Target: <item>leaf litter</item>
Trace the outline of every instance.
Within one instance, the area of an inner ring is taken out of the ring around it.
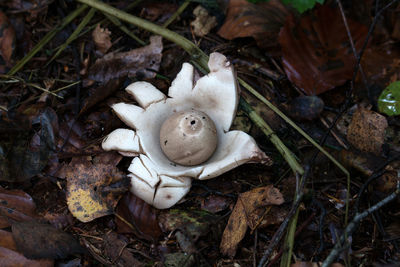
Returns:
[[[183,62],[191,59],[178,45],[122,22],[149,45],[141,46],[97,12],[84,31],[48,66],[44,67],[56,48],[70,36],[72,27],[65,27],[13,76],[0,75],[0,226],[0,265],[52,266],[56,264],[111,264],[136,266],[164,264],[168,266],[223,266],[230,265],[251,266],[259,262],[280,225],[288,217],[297,182],[279,154],[243,111],[239,111],[235,121],[236,127],[250,133],[268,155],[274,158],[276,163],[272,168],[256,165],[243,166],[212,181],[200,181],[181,203],[169,210],[161,211],[154,209],[130,193],[125,171],[131,160],[115,154],[103,153],[99,145],[105,135],[123,124],[110,110],[109,105],[125,101],[129,97],[122,89],[133,80],[147,80],[163,89],[167,89]],[[318,142],[326,136],[329,152],[346,165],[351,174],[351,183],[348,191],[345,179],[324,157],[319,156],[309,165],[314,151],[305,140],[289,128],[287,123],[254,98],[250,103],[305,166],[310,166],[312,171],[307,183],[294,238],[293,256],[298,260],[292,266],[314,266],[327,256],[346,226],[343,221],[347,194],[351,195],[350,212],[358,200],[360,211],[366,210],[397,189],[399,163],[395,155],[399,151],[398,116],[388,117],[377,108],[378,97],[389,84],[398,80],[399,74],[398,48],[395,44],[399,37],[398,3],[383,13],[361,60],[362,69],[367,80],[367,87],[360,73],[354,83],[354,91],[349,90],[355,63],[341,15],[333,0],[301,15],[279,1],[255,4],[240,0],[232,0],[224,7],[203,1],[202,6],[219,22],[215,28],[208,29],[203,37],[194,37],[190,24],[195,18],[193,12],[198,3],[190,3],[167,28],[192,40],[207,54],[214,51],[223,52],[235,66],[239,77],[245,80],[290,116]],[[74,4],[57,9],[49,1],[42,1],[36,6],[30,1],[8,1],[0,4],[5,15],[0,21],[5,33],[0,39],[1,71],[5,72],[23,57],[48,32],[73,10]],[[349,234],[352,240],[349,259],[353,265],[369,262],[398,262],[399,253],[394,242],[398,240],[399,202],[394,201],[360,223],[356,231]],[[357,53],[365,39],[368,25],[381,7],[360,1],[353,5],[365,8],[366,12],[344,5],[345,12]],[[162,25],[177,9],[176,2],[153,3],[145,1],[130,13]],[[261,188],[268,188],[277,194],[280,205],[262,201],[255,192]],[[275,263],[285,256],[286,250],[275,247]],[[57,91],[61,83],[71,85],[54,94],[39,89],[38,85],[49,91]],[[328,130],[329,126],[343,110],[344,114],[334,128]],[[87,248],[87,254],[80,254],[80,242]],[[124,3],[111,2],[115,7],[124,9]],[[31,259],[27,256],[37,255],[50,259]],[[229,231],[229,224],[237,225],[237,231]],[[48,240],[37,247],[44,235]],[[77,24],[84,17],[80,16],[73,21]]]

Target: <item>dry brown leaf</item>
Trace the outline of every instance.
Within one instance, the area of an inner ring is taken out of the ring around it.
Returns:
[[[63,259],[70,255],[84,252],[84,250],[71,234],[69,234],[50,225],[33,221],[29,222],[17,222],[12,225],[12,233],[18,250],[27,257],[33,259],[43,258],[52,259]]]
[[[50,267],[54,266],[54,262],[55,261],[46,259],[34,260],[27,259],[26,257],[19,253],[9,249],[2,247],[0,247],[0,266],[19,266],[40,267]]]
[[[318,95],[344,83],[352,77],[356,60],[353,54],[342,18],[338,9],[333,9],[326,5],[316,7],[312,12],[298,21],[293,16],[289,16],[284,26],[279,35],[279,43],[281,44],[283,56],[283,64],[288,78],[299,87],[308,95]],[[354,42],[355,47],[358,51],[362,45],[367,33],[367,27],[351,20],[347,20]]]
[[[230,217],[222,237],[220,248],[221,253],[229,257],[233,257],[235,254],[239,243],[243,238],[247,230],[247,227],[254,223],[255,219],[250,219],[254,212],[259,208],[271,205],[281,205],[284,201],[283,195],[275,188],[271,185],[255,189],[241,194],[240,195]]]
[[[193,31],[196,36],[198,36],[202,37],[206,35],[210,32],[210,30],[217,26],[217,21],[215,16],[211,16],[209,15],[207,10],[200,5],[194,9],[193,13],[195,17],[195,20],[191,22],[191,26],[193,27]]]
[[[116,166],[123,157],[115,153],[103,153],[94,158],[93,163],[85,157],[74,157],[68,167],[67,174],[67,202],[70,212],[79,220],[83,222],[88,222],[92,220],[106,215],[113,214],[115,208],[122,193],[126,191],[128,187],[125,183],[124,174],[118,170]]]
[[[17,251],[16,244],[13,238],[12,233],[7,231],[1,230],[0,231],[0,247],[2,247],[15,251]]]
[[[252,37],[256,40],[259,47],[263,48],[267,48],[276,46],[279,32],[285,21],[286,16],[290,14],[287,8],[278,0],[271,0],[266,3],[254,4],[244,0],[230,0],[229,3],[228,11],[225,22],[218,32],[219,35],[224,38],[230,40],[241,37]]]
[[[36,217],[35,211],[36,207],[31,196],[24,192],[20,190],[6,190],[0,187],[0,228],[10,227],[13,221],[27,221],[31,220]]]
[[[116,266],[131,266],[140,267],[145,265],[136,259],[131,251],[127,249],[125,249],[129,243],[129,239],[125,237],[114,232],[109,232],[103,237],[104,241],[104,250],[105,256],[110,259]]]
[[[0,73],[6,73],[8,70],[12,65],[12,58],[15,47],[15,32],[6,15],[0,10],[0,27],[1,31],[0,38]]]
[[[108,81],[104,84],[100,86],[96,86],[89,89],[89,94],[85,99],[79,114],[81,114],[80,115],[84,113],[89,109],[94,106],[101,101],[105,99],[113,93],[118,89],[120,88],[121,84],[121,79],[113,79]]]
[[[131,225],[128,225],[117,216],[116,221],[119,233],[134,233],[137,237],[145,239],[151,241],[155,241],[162,235],[161,230],[159,226],[157,218],[156,209],[151,206],[128,191],[120,201],[116,209],[116,213]]]
[[[154,78],[159,68],[162,56],[161,52],[163,48],[161,36],[151,36],[149,45],[126,52],[116,53],[108,53],[102,58],[98,59],[95,63],[89,70],[89,79],[104,83],[112,79],[129,76],[139,76],[140,79],[150,78]]]
[[[386,118],[378,113],[361,107],[355,111],[353,115],[352,120],[349,126],[347,134],[347,139],[353,146],[362,151],[376,153],[378,156],[381,152],[382,146],[384,142],[385,136],[385,130],[388,126]]]
[[[156,21],[161,24],[171,17],[172,13],[173,15],[179,7],[178,5],[173,3],[169,3],[166,1],[143,1],[142,10],[141,8],[140,17],[141,17],[147,20],[154,21]]]
[[[101,28],[99,23],[95,28],[92,33],[92,37],[97,49],[98,50],[103,54],[104,54],[110,49],[112,45],[111,40],[111,36],[110,38],[111,32],[106,28]]]

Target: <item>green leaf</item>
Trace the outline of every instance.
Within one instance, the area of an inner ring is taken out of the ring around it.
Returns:
[[[308,10],[313,8],[317,2],[318,3],[323,4],[324,2],[324,0],[281,0],[284,4],[289,5],[290,5],[295,8],[298,12],[302,13]],[[254,3],[261,2],[266,2],[270,0],[247,0],[250,2]]]
[[[397,81],[392,83],[384,89],[378,99],[378,108],[380,112],[385,114],[389,116],[393,116],[400,115],[400,81]]]
[[[324,2],[324,0],[282,0],[284,4],[289,4],[295,8],[295,9],[301,13],[305,12],[307,10],[312,9],[315,5],[317,3],[323,4]]]

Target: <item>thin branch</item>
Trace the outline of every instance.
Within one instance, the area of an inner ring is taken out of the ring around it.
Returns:
[[[360,222],[370,214],[376,211],[395,199],[400,193],[400,183],[397,183],[397,190],[384,199],[372,206],[368,209],[361,213],[357,213],[354,217],[352,221],[348,224],[344,232],[328,256],[322,264],[321,267],[329,267],[335,261],[338,256],[342,251],[344,247],[348,247],[349,245],[346,237],[350,236],[354,233],[358,226]]]

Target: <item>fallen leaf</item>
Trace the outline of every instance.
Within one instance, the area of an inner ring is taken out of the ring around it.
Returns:
[[[5,247],[0,247],[0,266],[19,266],[40,267],[53,267],[55,263],[51,260],[44,259],[36,260],[27,259],[26,257],[21,254],[10,249],[4,248]]]
[[[122,79],[113,79],[108,81],[104,84],[100,86],[96,86],[89,89],[89,95],[85,98],[81,109],[79,113],[80,115],[84,113],[89,109],[105,99],[113,93],[118,89],[119,89],[122,83]]]
[[[16,244],[13,238],[12,233],[7,231],[1,230],[0,231],[0,247],[2,247],[15,251],[17,251]]]
[[[54,110],[49,107],[45,107],[40,104],[32,105],[28,108],[19,111],[17,115],[18,119],[9,120],[0,131],[1,136],[0,143],[4,152],[0,154],[0,180],[10,182],[21,182],[27,180],[41,172],[45,168],[50,157],[55,149],[55,137],[58,130],[57,116]],[[32,126],[38,126],[40,130],[31,131]]]
[[[380,44],[379,46],[375,45],[366,49],[361,60],[361,65],[370,85],[376,86],[382,90],[391,83],[396,81],[400,79],[400,50],[398,46],[389,43],[384,45]],[[362,91],[365,91],[365,87],[361,79],[360,73],[357,77],[357,86],[361,88]]]
[[[17,222],[12,224],[12,234],[19,251],[29,258],[35,259],[39,258],[58,259],[63,259],[70,255],[77,253],[84,253],[83,249],[73,236],[63,231],[57,229],[50,225],[33,221],[29,222]]]
[[[127,192],[121,199],[117,207],[116,212],[119,216],[116,217],[116,222],[118,229],[118,233],[134,233],[137,237],[145,239],[154,242],[158,240],[162,233],[158,223],[156,209],[151,206],[142,200],[131,193]],[[132,226],[128,225],[118,217],[121,217],[127,222]]]
[[[207,10],[200,5],[193,10],[193,15],[195,16],[195,20],[191,22],[191,26],[193,27],[193,31],[196,36],[198,36],[202,37],[206,35],[216,26],[217,26],[217,20],[215,16],[211,16],[209,15]]]
[[[104,253],[115,265],[120,266],[135,266],[139,267],[144,266],[141,262],[137,260],[129,250],[125,249],[129,243],[127,238],[114,232],[108,232],[104,237]]]
[[[199,237],[205,234],[209,231],[210,226],[215,222],[216,218],[214,215],[205,211],[193,210],[185,210],[171,209],[164,212],[159,215],[159,220],[161,228],[166,232],[172,231],[179,230],[185,235],[190,238],[193,242],[197,241]]]
[[[289,80],[298,86],[308,95],[317,95],[332,89],[335,87],[343,84],[352,77],[356,61],[351,48],[343,21],[338,9],[333,9],[326,5],[316,7],[311,13],[297,21],[294,16],[289,16],[279,35],[279,42],[282,48],[283,60],[282,58],[284,68]],[[367,27],[349,19],[347,20],[356,50],[360,50],[367,33]]]
[[[161,36],[151,36],[149,45],[126,52],[116,53],[107,53],[104,57],[97,60],[94,65],[90,67],[88,78],[95,81],[104,83],[112,79],[129,76],[135,76],[139,79],[154,78],[159,68],[162,56],[161,52],[163,48]]]
[[[264,48],[268,48],[277,46],[278,35],[281,28],[285,22],[285,18],[290,14],[288,9],[278,0],[271,0],[266,3],[253,4],[245,0],[230,0],[225,22],[218,32],[219,35],[224,38],[230,40],[241,37],[252,37],[256,40],[259,47]]]
[[[164,255],[165,259],[164,265],[170,267],[188,267],[195,266],[196,264],[196,260],[195,255],[191,254],[183,253],[178,253],[169,253]]]
[[[367,177],[373,174],[375,170],[379,168],[379,166],[384,159],[372,154],[362,153],[358,151],[354,150],[347,150],[343,149],[337,154],[340,161],[346,168],[353,168]]]
[[[236,204],[230,216],[229,220],[222,236],[220,247],[221,254],[232,257],[236,254],[237,247],[239,243],[244,237],[247,230],[248,226],[254,226],[254,219],[250,221],[248,219],[255,211],[256,209],[272,205],[279,205],[284,202],[283,195],[279,191],[271,185],[263,187],[257,188],[250,191],[240,194]]]
[[[386,118],[378,113],[361,107],[354,112],[351,123],[350,123],[347,134],[347,139],[353,146],[362,151],[371,152],[378,155],[381,153],[382,145],[384,144],[385,134],[385,130],[388,126]]]
[[[201,209],[205,210],[212,213],[217,213],[224,210],[229,207],[232,202],[230,198],[223,196],[216,195],[212,195],[206,198],[202,198],[201,205]]]
[[[116,153],[104,153],[94,157],[93,162],[84,157],[77,157],[73,158],[68,167],[67,174],[67,202],[70,212],[79,220],[83,222],[88,222],[100,217],[114,213],[114,209],[117,204],[120,197],[128,188],[124,174],[118,170],[116,166],[122,157]]]
[[[312,120],[319,117],[324,108],[324,103],[322,99],[317,96],[301,96],[294,98],[288,105],[288,115],[289,115],[295,119],[300,120]]]
[[[29,221],[36,217],[35,211],[36,207],[31,196],[24,192],[20,190],[6,190],[0,187],[0,228],[9,227],[13,221]]]
[[[145,20],[156,21],[159,23],[163,23],[175,13],[178,8],[178,5],[173,3],[169,3],[164,1],[160,2],[154,1],[144,1],[140,14],[140,17],[147,19]]]
[[[16,43],[15,32],[13,27],[10,23],[5,13],[0,10],[0,66],[0,73],[6,73],[12,66],[12,57],[15,49]]]
[[[93,40],[97,49],[98,50],[103,54],[104,54],[110,49],[112,45],[111,40],[111,36],[110,38],[111,32],[106,28],[101,28],[100,24],[97,24],[96,28],[93,30],[92,35]]]

